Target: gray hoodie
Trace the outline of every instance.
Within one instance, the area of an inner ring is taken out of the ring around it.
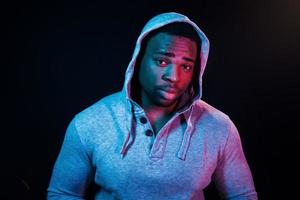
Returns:
[[[127,68],[123,90],[106,97],[100,100],[75,116],[68,126],[62,148],[56,161],[48,190],[48,199],[83,199],[90,183],[94,181],[98,187],[95,196],[96,200],[119,199],[133,200],[140,199],[176,199],[180,200],[191,199],[204,199],[203,189],[213,180],[222,198],[229,199],[257,199],[256,193],[251,173],[244,155],[239,134],[235,126],[228,116],[201,100],[202,90],[202,76],[206,65],[209,49],[209,41],[205,35],[194,22],[190,21],[186,16],[176,13],[164,13],[153,18],[146,24],[139,37],[131,60]],[[201,40],[200,60],[199,89],[197,94],[190,98],[189,103],[177,112],[163,127],[156,136],[145,133],[153,130],[142,107],[130,97],[131,83],[135,69],[135,65],[142,41],[149,32],[172,22],[183,22],[191,24],[195,29]]]

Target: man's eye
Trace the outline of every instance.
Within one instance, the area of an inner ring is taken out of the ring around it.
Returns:
[[[182,66],[185,71],[189,71],[192,70],[192,66],[190,65],[184,65]]]
[[[166,60],[160,59],[156,59],[156,63],[160,66],[166,66],[168,64]]]

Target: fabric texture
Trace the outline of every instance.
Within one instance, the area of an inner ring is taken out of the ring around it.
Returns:
[[[154,17],[146,24],[139,37],[131,60],[126,71],[124,86],[122,91],[115,93],[100,100],[75,116],[68,127],[62,147],[54,167],[48,190],[47,198],[51,200],[76,199],[83,199],[89,185],[93,180],[98,187],[95,196],[95,200],[124,199],[128,200],[133,199],[177,199],[189,199],[200,200],[204,199],[203,189],[213,180],[222,198],[236,200],[257,200],[257,195],[250,170],[244,155],[238,130],[228,116],[205,102],[201,100],[202,92],[202,77],[206,65],[209,49],[209,42],[207,38],[197,25],[185,16],[178,13],[171,12],[162,14]],[[140,51],[142,41],[148,33],[160,27],[173,22],[184,22],[192,25],[201,39],[199,85],[201,90],[185,105],[163,126],[155,137],[153,130],[142,107],[132,99],[130,95],[132,78],[134,74],[136,59]]]

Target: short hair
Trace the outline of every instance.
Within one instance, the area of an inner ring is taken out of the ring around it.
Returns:
[[[174,36],[179,36],[187,38],[195,42],[197,47],[197,55],[195,63],[196,68],[195,66],[193,73],[192,83],[191,84],[193,92],[194,93],[199,91],[199,81],[200,67],[196,67],[200,65],[200,56],[201,40],[198,34],[192,25],[189,24],[185,22],[175,22],[168,24],[152,31],[148,33],[142,41],[141,46],[135,65],[134,76],[131,84],[133,84],[136,86],[134,87],[139,86],[138,76],[139,72],[140,65],[146,50],[149,40],[155,36],[160,33],[165,33]],[[132,91],[134,94],[138,91]]]

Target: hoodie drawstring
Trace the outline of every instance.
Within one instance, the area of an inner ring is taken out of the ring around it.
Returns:
[[[181,145],[179,150],[177,154],[177,157],[181,159],[181,160],[185,160],[186,156],[190,143],[190,142],[194,127],[192,121],[193,110],[194,106],[191,106],[191,111],[188,118],[187,123],[187,127],[183,137]]]
[[[120,153],[122,156],[124,158],[129,148],[133,143],[135,137],[134,132],[135,134],[134,128],[133,111],[133,107],[130,101],[131,100],[127,100],[127,105],[126,107],[131,111],[127,111],[126,114],[126,125],[127,133],[124,139],[124,141],[122,145],[122,149],[121,149]]]

